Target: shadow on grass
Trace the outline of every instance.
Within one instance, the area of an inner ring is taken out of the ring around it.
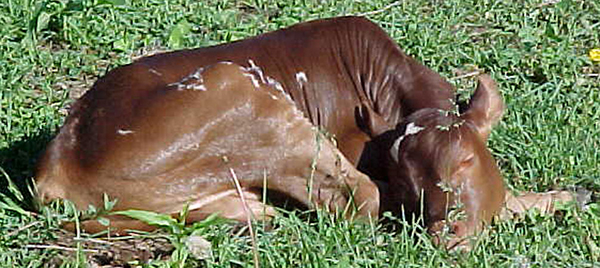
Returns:
[[[35,166],[38,158],[41,154],[50,140],[54,137],[54,132],[50,127],[46,126],[34,135],[27,136],[18,141],[11,143],[8,147],[0,149],[0,166],[6,174],[0,174],[0,176],[9,176],[0,180],[0,193],[6,196],[26,210],[35,210],[36,208],[32,192],[33,186],[33,178],[35,171]],[[23,198],[22,200],[16,196],[14,192],[10,190],[9,180],[12,181]]]

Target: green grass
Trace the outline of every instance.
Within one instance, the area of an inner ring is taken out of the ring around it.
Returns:
[[[405,1],[392,5],[381,0],[363,1],[256,0],[234,1],[164,1],[95,0],[48,1],[6,0],[0,3],[0,182],[0,267],[41,267],[68,250],[40,249],[34,245],[48,245],[60,238],[59,221],[74,218],[76,214],[69,206],[56,204],[35,214],[24,211],[35,207],[26,191],[33,174],[36,157],[60,126],[73,99],[109,69],[131,62],[136,56],[152,51],[211,45],[240,39],[310,19],[364,13],[388,32],[406,52],[448,78],[455,77],[457,70],[481,69],[492,74],[504,96],[507,109],[503,122],[493,131],[489,145],[501,168],[509,189],[541,191],[579,186],[591,190],[597,196],[600,191],[600,64],[591,62],[587,55],[590,49],[600,47],[600,1],[493,1],[489,0]],[[493,225],[471,253],[449,252],[435,248],[418,225],[401,221],[395,230],[378,225],[354,224],[324,214],[308,221],[300,212],[285,213],[275,219],[270,230],[258,227],[258,246],[261,267],[447,267],[598,267],[600,260],[600,207],[597,202],[584,211],[571,206],[558,216],[544,217],[532,214],[522,219]],[[212,244],[212,257],[199,261],[187,255],[185,247],[169,260],[151,260],[149,267],[253,267],[251,243],[244,231],[229,223],[202,227],[203,234]],[[63,257],[63,267],[85,267],[84,242],[63,246],[74,252]],[[472,90],[472,78],[451,80],[461,92]]]

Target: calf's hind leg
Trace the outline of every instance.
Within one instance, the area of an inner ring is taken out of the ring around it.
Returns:
[[[200,205],[192,203],[189,204],[189,212],[185,222],[191,223],[202,220],[213,214],[218,214],[220,217],[241,222],[245,222],[248,216],[253,220],[270,220],[275,216],[276,212],[274,208],[262,202],[256,193],[245,191],[242,192],[244,203],[237,191],[231,190],[226,190],[225,194],[214,194],[218,197],[209,202],[204,202]],[[129,217],[118,215],[105,216],[110,222],[109,226],[102,225],[98,220],[89,220],[81,222],[80,228],[90,233],[96,233],[110,229],[111,234],[126,234],[128,230],[151,231],[157,229],[157,227]],[[64,227],[71,231],[75,231],[76,227],[75,223],[67,223]],[[179,215],[171,215],[175,218]]]
[[[249,216],[253,220],[271,220],[276,214],[275,209],[263,201],[261,201],[259,196],[256,193],[242,190],[241,197],[237,191],[227,190],[230,193],[220,198],[214,200],[190,211],[188,215],[187,222],[193,222],[202,220],[213,214],[218,214],[220,217],[241,222],[245,222]]]

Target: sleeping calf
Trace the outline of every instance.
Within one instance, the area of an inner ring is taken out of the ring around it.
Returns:
[[[97,82],[74,106],[64,125],[39,162],[36,176],[40,196],[45,201],[57,198],[71,199],[79,208],[101,204],[103,192],[118,200],[117,210],[136,208],[176,214],[187,202],[191,206],[190,221],[200,220],[214,211],[233,219],[242,219],[241,200],[231,182],[237,176],[252,211],[272,215],[272,210],[264,207],[257,194],[265,187],[281,196],[304,205],[340,209],[352,202],[362,216],[374,216],[383,211],[416,213],[422,210],[428,227],[435,232],[446,224],[447,212],[454,206],[466,216],[449,223],[459,238],[476,232],[502,210],[505,194],[503,180],[496,164],[485,144],[493,125],[500,120],[503,110],[502,99],[492,79],[484,75],[468,107],[461,113],[455,113],[455,91],[445,79],[405,54],[381,28],[366,19],[357,17],[343,17],[313,21],[240,41],[211,47],[178,51],[151,56],[111,71]],[[148,228],[138,222],[114,217],[112,223],[115,228]],[[335,137],[335,144],[314,129],[321,129]],[[97,231],[104,227],[87,222],[88,231]],[[365,174],[378,183],[379,189]]]

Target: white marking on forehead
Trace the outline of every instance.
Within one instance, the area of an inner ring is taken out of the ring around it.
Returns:
[[[417,126],[414,122],[411,122],[406,126],[405,133],[397,139],[396,140],[393,144],[391,152],[393,158],[397,163],[398,161],[398,153],[400,145],[404,138],[410,135],[413,135],[418,133],[424,129],[424,127]]]
[[[122,129],[118,129],[117,132],[120,135],[126,135],[134,133],[134,131],[130,130]]]
[[[302,71],[301,71],[295,74],[296,81],[298,82],[298,84],[302,85],[308,82],[308,80],[306,74]]]
[[[410,122],[406,127],[405,133],[403,136],[411,135],[416,134],[423,130],[424,128],[425,127],[416,126],[414,122]]]

